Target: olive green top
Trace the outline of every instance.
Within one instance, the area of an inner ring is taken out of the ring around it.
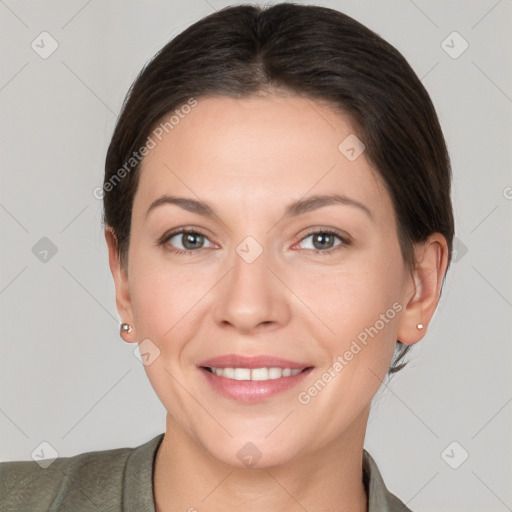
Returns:
[[[118,512],[155,512],[153,492],[153,471],[156,454],[164,436],[163,432],[141,446],[89,452],[70,457],[58,457],[46,467],[44,461],[12,461],[0,463],[0,512],[83,512],[87,511]],[[401,501],[387,490],[376,463],[365,449],[363,455],[363,479],[369,499],[368,512],[412,512]]]

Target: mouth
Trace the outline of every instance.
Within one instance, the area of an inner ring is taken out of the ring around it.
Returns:
[[[227,355],[201,362],[198,368],[212,389],[223,396],[237,401],[249,403],[261,402],[296,386],[315,368],[309,364],[286,360],[270,356],[262,356],[250,357],[238,355]]]
[[[230,367],[200,367],[203,369],[217,376],[239,381],[266,381],[294,376],[312,367],[308,367],[301,369],[297,369],[273,367],[250,368]]]

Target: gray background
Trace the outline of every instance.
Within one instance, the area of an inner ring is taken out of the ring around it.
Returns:
[[[151,388],[141,363],[133,354],[134,345],[121,342],[114,292],[100,220],[102,203],[93,196],[94,187],[101,186],[105,154],[124,95],[144,63],[171,38],[193,22],[231,2],[198,0],[183,2],[157,1],[58,1],[36,2],[0,0],[0,38],[1,174],[0,207],[1,255],[0,460],[28,460],[43,440],[51,444],[61,457],[96,450],[139,445],[165,430],[165,411]],[[339,1],[316,2],[348,13],[384,37],[404,54],[425,84],[438,111],[451,154],[454,176],[453,193],[458,253],[446,281],[440,303],[425,339],[415,346],[408,368],[384,384],[375,398],[365,446],[378,462],[389,489],[416,511],[512,511],[512,449],[511,322],[512,302],[511,251],[512,187],[511,164],[512,60],[512,0],[466,1],[399,0],[387,1]],[[59,43],[56,51],[44,60],[30,45],[45,30]],[[58,251],[42,259],[43,236],[49,238]],[[449,35],[456,30],[470,46],[455,59],[464,42]],[[461,465],[465,449],[470,456]]]

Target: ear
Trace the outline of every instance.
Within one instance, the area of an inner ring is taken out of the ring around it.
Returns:
[[[109,264],[115,284],[116,302],[118,312],[123,322],[129,323],[132,327],[131,333],[121,332],[120,335],[124,341],[129,343],[136,342],[135,327],[133,317],[129,287],[127,270],[121,267],[117,238],[112,228],[107,226],[104,233],[108,248],[109,256]]]
[[[403,344],[410,345],[418,342],[425,336],[429,323],[439,302],[443,279],[446,272],[448,261],[448,247],[445,237],[439,233],[434,233],[425,242],[415,246],[417,266],[411,273],[406,286],[404,302],[405,306],[400,322],[397,337]],[[418,324],[424,325],[420,330]]]

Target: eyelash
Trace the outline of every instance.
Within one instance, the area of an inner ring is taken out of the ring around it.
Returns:
[[[313,253],[320,255],[331,255],[339,249],[351,245],[350,239],[338,232],[331,229],[316,229],[308,232],[299,242],[305,241],[304,240],[314,234],[324,234],[337,237],[342,243],[326,250],[308,249],[308,251],[313,251]],[[193,234],[202,236],[208,238],[204,233],[196,229],[184,228],[164,235],[158,242],[158,246],[163,246],[171,239],[177,235]],[[175,254],[182,255],[191,255],[200,251],[206,248],[201,248],[194,250],[185,250],[173,248],[166,249]]]

